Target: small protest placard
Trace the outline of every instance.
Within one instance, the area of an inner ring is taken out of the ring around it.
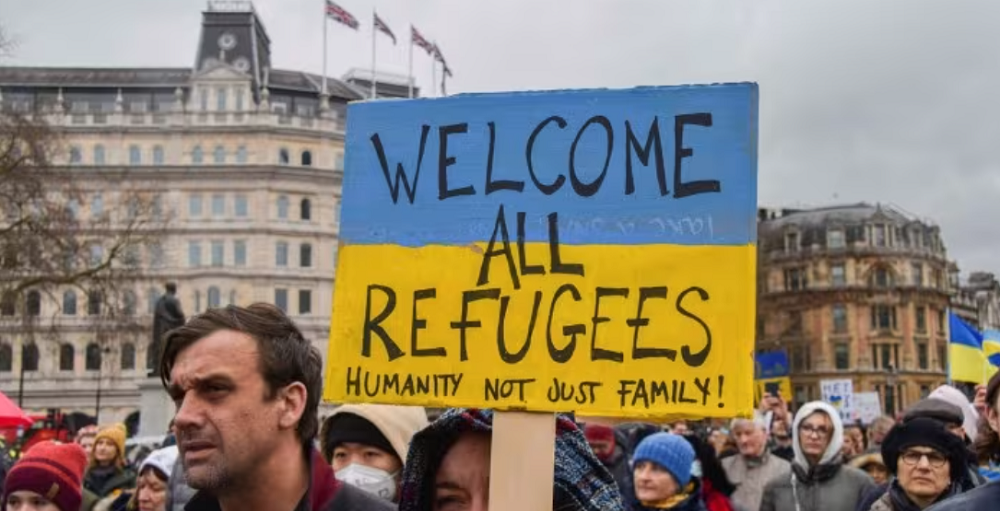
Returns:
[[[852,379],[820,380],[821,394],[821,399],[829,403],[840,412],[842,420],[846,422],[853,422],[853,399],[854,395]]]
[[[339,255],[324,396],[329,401],[569,412],[610,417],[730,417],[752,413],[755,315],[757,85],[725,85],[467,95],[433,100],[363,102],[349,105]]]

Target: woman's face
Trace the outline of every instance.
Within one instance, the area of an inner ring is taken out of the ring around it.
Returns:
[[[29,491],[16,491],[6,496],[6,511],[60,511],[57,506],[39,494]]]
[[[105,438],[102,438],[95,443],[93,448],[94,458],[99,465],[110,465],[115,461],[118,455],[118,448],[112,441]]]
[[[678,493],[680,489],[677,483],[671,474],[658,464],[647,461],[641,461],[634,466],[634,482],[636,497],[640,502],[659,502],[672,497]]]
[[[140,511],[165,511],[167,492],[167,481],[161,478],[154,469],[148,467],[139,478],[137,488],[137,502]]]

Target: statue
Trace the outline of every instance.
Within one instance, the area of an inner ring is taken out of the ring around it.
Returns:
[[[160,377],[160,364],[163,347],[163,338],[167,332],[181,326],[186,322],[180,303],[176,296],[176,283],[165,283],[166,293],[156,303],[154,314],[152,342],[147,353],[147,369],[149,369],[149,376]]]

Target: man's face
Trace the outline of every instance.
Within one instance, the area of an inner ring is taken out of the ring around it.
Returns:
[[[198,490],[214,490],[253,483],[257,479],[255,472],[273,452],[281,433],[280,420],[284,405],[281,399],[268,399],[268,388],[259,371],[259,354],[255,340],[243,333],[222,329],[196,342],[178,354],[170,375],[170,392],[177,406],[175,425],[180,453],[188,485]]]
[[[773,422],[771,433],[776,442],[780,445],[785,445],[789,442],[791,438],[788,426],[786,422],[782,420]]]
[[[931,448],[919,446],[909,448],[899,455],[897,474],[901,488],[914,500],[933,501],[945,491],[950,485],[950,463],[945,455]]]
[[[800,447],[804,455],[808,458],[821,459],[825,452],[831,440],[833,432],[833,427],[831,419],[824,412],[815,412],[804,419],[799,426],[799,437]]]
[[[435,475],[435,481],[432,511],[487,511],[489,502],[489,482],[491,454],[491,436],[483,433],[464,433],[446,453]]]
[[[613,442],[602,440],[588,439],[588,443],[596,456],[603,461],[609,459],[614,453],[615,446]]]
[[[754,457],[762,455],[766,442],[766,435],[762,428],[751,422],[747,421],[737,424],[733,431],[733,435],[739,451],[741,455]]]
[[[688,427],[686,421],[679,421],[674,423],[672,427],[672,433],[682,436],[688,434]]]

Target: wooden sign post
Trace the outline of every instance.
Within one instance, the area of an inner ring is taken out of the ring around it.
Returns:
[[[493,509],[536,511],[552,508],[554,412],[635,419],[750,416],[753,409],[753,339],[755,327],[757,88],[753,83],[724,85],[463,95],[431,100],[369,101],[349,105],[339,256],[324,397],[328,401],[495,409],[490,499]]]

